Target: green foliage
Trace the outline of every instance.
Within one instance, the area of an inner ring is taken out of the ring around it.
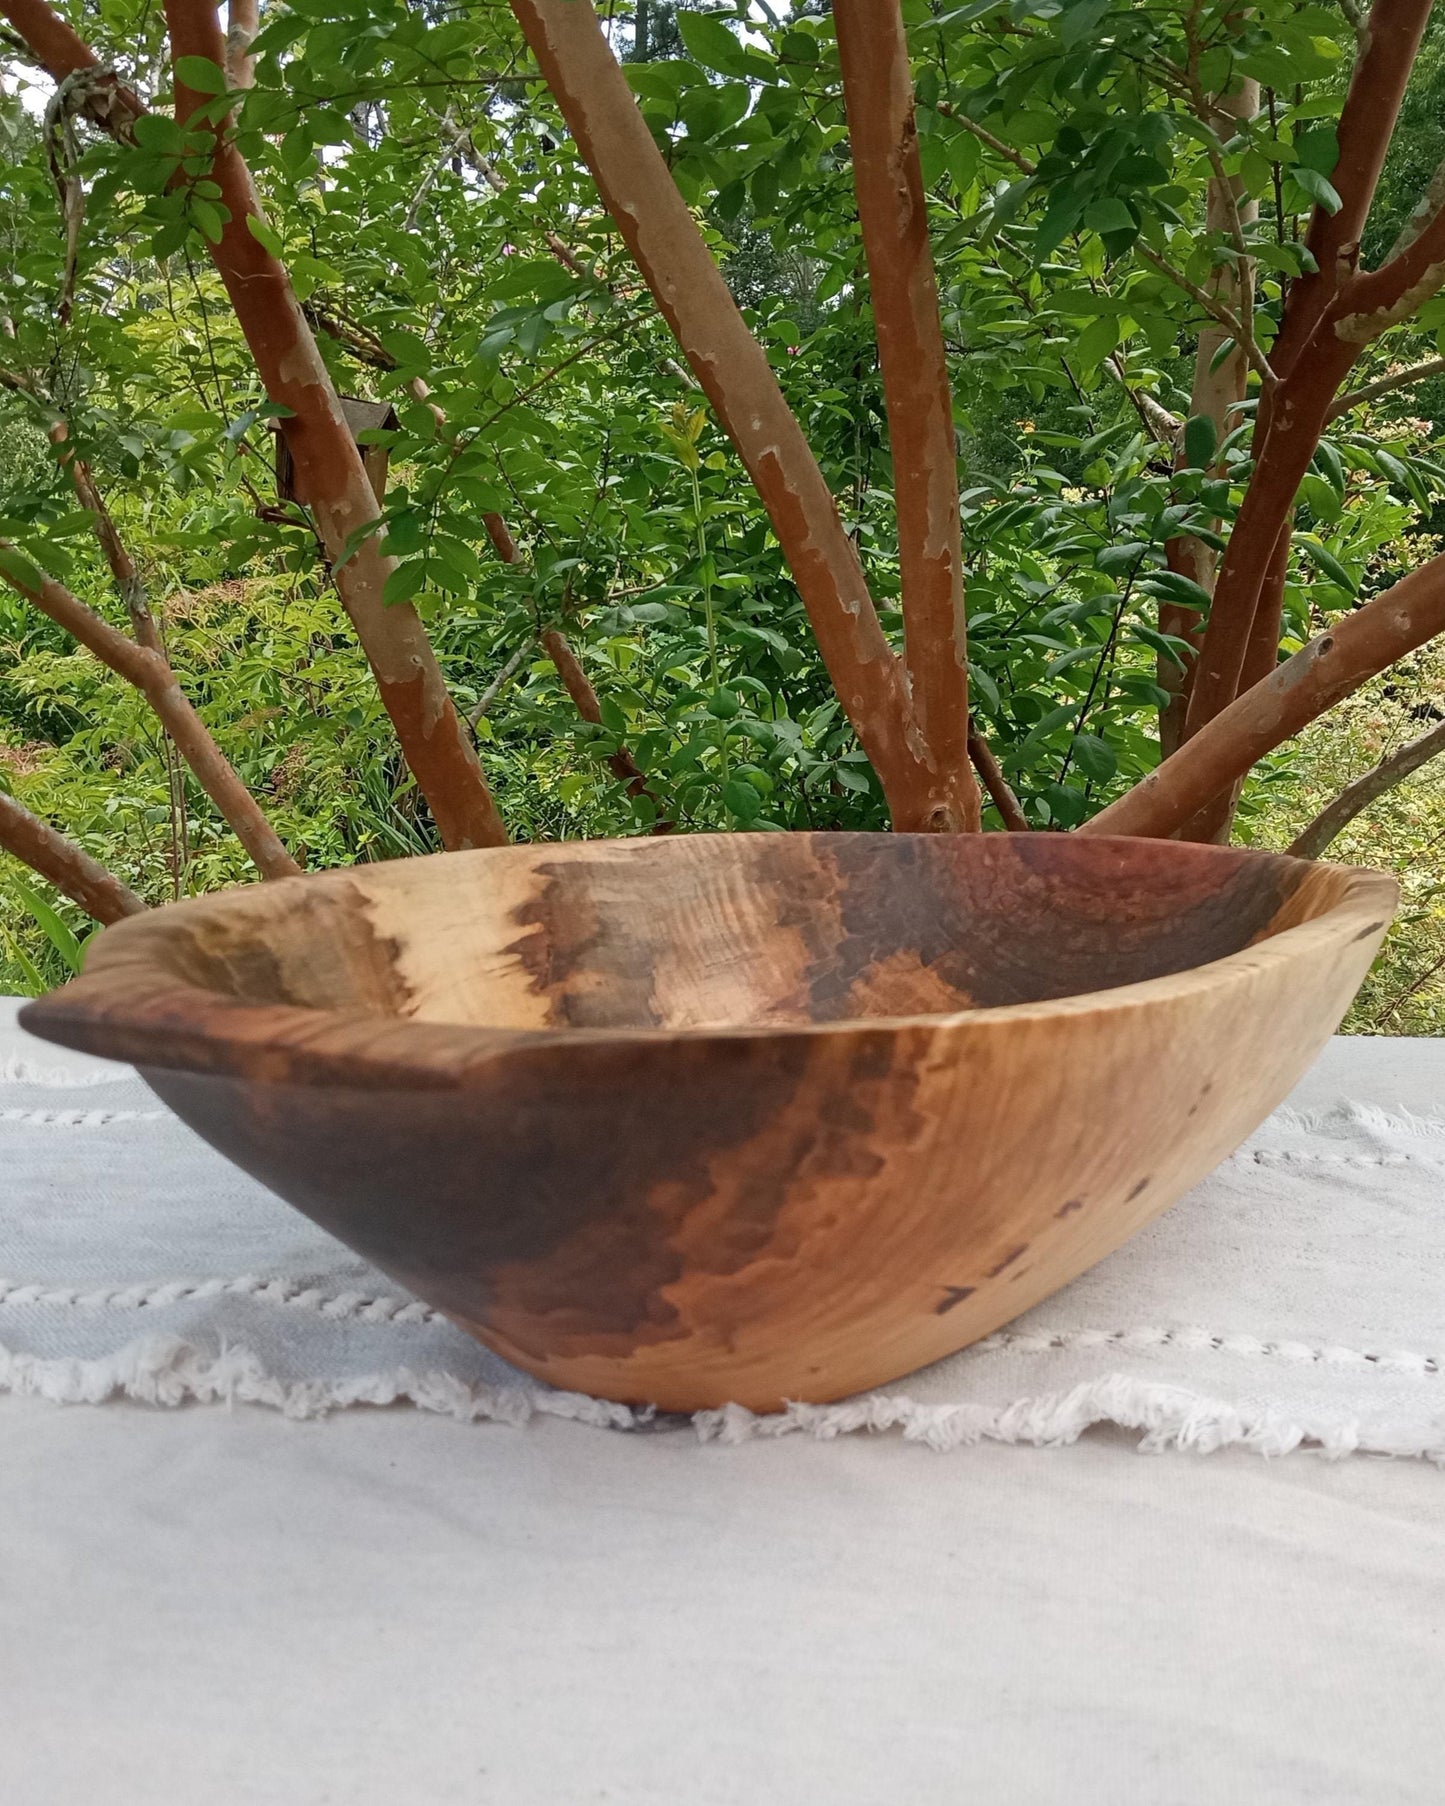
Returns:
[[[1402,886],[1402,904],[1396,924],[1344,1027],[1349,1032],[1370,1034],[1445,1035],[1445,778],[1437,764],[1425,767],[1354,820],[1328,849],[1323,857],[1392,871]],[[1445,656],[1435,647],[1424,650],[1345,701],[1327,721],[1317,722],[1303,735],[1291,771],[1277,773],[1251,835],[1257,844],[1281,848],[1352,779],[1445,717]]]
[[[287,263],[302,301],[341,329],[320,342],[341,391],[395,403],[383,532],[399,566],[387,595],[420,608],[463,712],[473,710],[520,647],[523,661],[478,722],[481,758],[517,837],[646,833],[660,812],[681,829],[883,826],[882,796],[825,676],[767,520],[647,298],[506,9],[474,0],[441,9],[388,0],[300,0],[268,9],[236,131],[266,208],[252,236]],[[1201,314],[1183,283],[1204,288],[1238,248],[1205,220],[1214,161],[1243,185],[1246,246],[1258,269],[1253,335],[1267,350],[1312,204],[1334,205],[1335,125],[1354,47],[1342,13],[1290,0],[1141,8],[1121,0],[909,0],[922,156],[957,411],[976,716],[1037,827],[1073,827],[1149,769],[1180,640],[1160,628],[1161,604],[1205,611],[1208,594],[1167,566],[1165,544],[1182,533],[1222,544],[1249,478],[1248,403],[1224,434],[1188,414]],[[289,844],[315,867],[433,847],[432,823],[400,761],[303,510],[276,502],[270,409],[206,253],[227,217],[208,165],[227,108],[220,71],[185,59],[178,74],[205,101],[190,119],[172,120],[158,9],[110,0],[75,21],[157,107],[127,150],[78,127],[86,200],[70,324],[58,324],[66,234],[35,111],[0,104],[0,311],[14,324],[0,363],[38,375],[89,462],[144,576],[182,682]],[[649,4],[614,9],[632,90],[816,448],[894,642],[901,640],[892,473],[828,8]],[[245,879],[246,861],[133,696],[7,596],[0,599],[0,780],[155,900]],[[1336,423],[1304,483],[1287,594],[1287,650],[1426,556],[1445,477],[1432,420],[1407,390]],[[32,403],[0,390],[0,533],[119,622],[122,612]],[[1431,38],[1386,179],[1386,209],[1403,218],[1438,155],[1439,44]],[[54,981],[69,958],[0,866],[0,986]],[[1243,832],[1269,839],[1282,798],[1309,794],[1320,735],[1262,771],[1245,797]],[[549,627],[564,628],[601,698],[601,726],[581,721],[539,645]],[[1445,303],[1372,347],[1359,382],[1434,353]],[[1260,116],[1242,125],[1199,105],[1246,75],[1266,84]],[[1144,398],[1183,420],[1183,470],[1145,419]],[[648,795],[632,798],[606,762],[624,744],[647,775]],[[524,551],[518,566],[495,557],[485,519],[500,512]],[[424,380],[447,427],[408,391]]]

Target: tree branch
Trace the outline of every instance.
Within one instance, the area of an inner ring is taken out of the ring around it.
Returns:
[[[107,869],[55,829],[40,820],[4,791],[0,791],[0,847],[51,883],[97,921],[106,925],[145,911],[147,905]]]
[[[0,13],[8,18],[43,68],[58,83],[82,74],[88,78],[74,90],[79,110],[90,122],[123,142],[130,142],[135,121],[146,111],[144,103],[110,71],[101,68],[98,59],[44,0],[0,0]]]
[[[978,830],[981,805],[968,754],[968,678],[956,440],[934,268],[930,250],[907,43],[898,0],[834,0],[833,15],[839,49],[856,193],[869,274],[893,465],[907,666],[914,718],[950,796],[936,823],[941,829]]]
[[[1075,831],[1082,833],[1168,837],[1248,773],[1259,760],[1372,677],[1445,630],[1445,557],[1443,553],[1342,619],[1209,720],[1182,747],[1121,798]]]
[[[1281,378],[1293,368],[1341,284],[1351,273],[1406,88],[1431,9],[1431,0],[1375,0],[1365,27],[1337,130],[1339,155],[1331,180],[1342,204],[1334,215],[1316,204],[1304,240],[1317,268],[1291,282],[1271,356]]]
[[[541,643],[582,719],[594,725],[602,725],[601,707],[596,692],[565,635],[553,627],[542,632]],[[658,813],[652,831],[659,834],[671,831],[671,823],[663,819],[657,798],[650,789],[645,776],[626,746],[620,745],[607,759],[608,767],[634,798],[646,797]]]
[[[1441,722],[1425,733],[1381,759],[1375,767],[1355,779],[1304,828],[1287,850],[1293,856],[1308,859],[1318,858],[1349,823],[1370,805],[1402,782],[1445,749],[1445,722]]]
[[[1272,559],[1342,381],[1363,350],[1393,324],[1411,316],[1445,281],[1445,214],[1438,213],[1400,254],[1377,270],[1355,274],[1329,299],[1308,342],[1268,403],[1267,418],[1256,426],[1256,464],[1223,560],[1191,692],[1185,731],[1193,733],[1238,694],[1253,645],[1272,634],[1277,646],[1280,586],[1271,583]]]
[[[1398,370],[1337,398],[1330,406],[1326,422],[1331,422],[1348,412],[1388,394],[1445,372],[1445,357],[1437,357],[1404,369]]]
[[[146,698],[200,784],[237,836],[264,878],[299,876],[302,869],[292,858],[184,695],[163,655],[138,644],[116,630],[54,579],[40,572],[41,581],[34,585],[21,576],[14,565],[6,564],[0,572],[11,587],[94,654],[101,662],[136,688]],[[13,551],[7,542],[0,541],[0,550]]]
[[[1437,166],[1411,213],[1397,235],[1385,259],[1387,263],[1409,247],[1445,204],[1445,159]]]
[[[949,799],[949,788],[933,770],[913,720],[899,664],[882,631],[853,544],[844,529],[832,496],[760,345],[749,332],[687,206],[675,185],[587,0],[512,0],[513,8],[598,187],[656,300],[757,487],[789,564],[833,684],[884,789],[897,828],[925,829]]]
[[[936,110],[942,115],[950,118],[1027,177],[1037,174],[1037,165],[1025,155],[1004,143],[975,120],[948,102],[939,102]]]
[[[524,639],[515,649],[495,675],[468,716],[469,725],[474,729],[486,715],[497,697],[519,670],[526,659],[532,644],[531,639]]]
[[[1277,384],[1277,374],[1270,360],[1265,357],[1253,335],[1252,327],[1233,308],[1192,280],[1165,257],[1141,240],[1133,247],[1141,258],[1192,298],[1208,316],[1223,326],[1261,382],[1267,393]]]
[[[1031,827],[991,748],[971,720],[968,735],[968,753],[984,787],[995,806],[1006,830],[1013,832],[1030,832]]]
[[[130,618],[136,642],[164,656],[164,648],[147,600],[144,585],[96,485],[90,468],[70,443],[69,424],[32,382],[17,373],[0,367],[0,385],[29,400],[46,421],[47,435],[56,451],[57,460],[69,476],[79,502],[92,516],[94,532]]]
[[[583,719],[594,725],[601,725],[600,703],[565,634],[555,626],[542,635],[542,644]],[[661,807],[629,749],[620,745],[608,760],[609,766],[633,796],[646,794],[658,813],[654,832],[670,832],[671,824],[663,820]],[[522,555],[502,514],[488,511],[481,516],[490,543],[502,562],[515,566],[523,562]],[[426,381],[415,376],[407,381],[408,393],[429,408],[440,430],[447,434],[447,415],[431,398]],[[473,729],[514,667],[510,662],[468,719]],[[525,643],[512,657],[518,665],[526,651]],[[455,438],[448,434],[449,443],[456,444]]]

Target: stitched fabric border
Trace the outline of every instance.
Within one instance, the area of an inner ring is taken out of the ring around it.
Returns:
[[[96,1311],[136,1311],[225,1296],[240,1297],[284,1308],[316,1312],[328,1318],[403,1325],[445,1321],[444,1315],[416,1300],[348,1291],[331,1295],[276,1278],[244,1275],[233,1278],[175,1279],[93,1290],[0,1280],[0,1307],[42,1307]],[[999,1331],[974,1345],[977,1352],[1049,1353],[1068,1348],[1138,1350],[1176,1348],[1193,1352],[1218,1352],[1240,1357],[1435,1377],[1445,1372],[1445,1364],[1439,1357],[1400,1350],[1371,1351],[1212,1331],[1192,1325],[1170,1328],[1146,1325],[1125,1329]]]

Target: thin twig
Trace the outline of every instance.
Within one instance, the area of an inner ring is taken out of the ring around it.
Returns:
[[[1437,357],[1388,375],[1337,398],[1332,404],[1326,418],[1328,423],[1353,409],[1388,394],[1445,372],[1445,357]]]
[[[1306,859],[1317,859],[1349,823],[1365,809],[1445,750],[1445,722],[1441,722],[1380,760],[1371,770],[1354,779],[1301,832],[1287,850],[1293,856]]]
[[[516,674],[532,649],[533,643],[530,638],[522,641],[515,649],[484,691],[467,718],[470,727],[475,730],[480,722],[487,714],[501,692]]]

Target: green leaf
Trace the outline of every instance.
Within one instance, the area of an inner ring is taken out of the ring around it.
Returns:
[[[413,559],[399,565],[386,579],[383,588],[382,600],[386,606],[408,601],[420,591],[425,581],[426,575],[424,560]]]
[[[36,996],[42,995],[48,988],[44,978],[18,939],[4,930],[4,924],[0,921],[0,931],[11,955],[20,969],[29,995]]]
[[[1335,554],[1313,535],[1301,534],[1297,538],[1301,548],[1322,574],[1331,582],[1336,584],[1352,597],[1358,593],[1359,583]]]
[[[192,193],[190,204],[190,215],[209,243],[216,244],[220,242],[224,225],[230,218],[229,210],[223,206]]]
[[[1095,566],[1101,571],[1110,575],[1129,570],[1149,550],[1144,542],[1132,541],[1102,548],[1095,556]]]
[[[1339,158],[1339,147],[1336,129],[1332,122],[1309,127],[1296,135],[1294,147],[1298,163],[1327,177],[1333,173]]]
[[[257,215],[246,214],[246,226],[251,236],[271,255],[279,259],[283,254],[283,246],[280,237],[270,224]]]
[[[1078,369],[1086,372],[1098,369],[1114,351],[1119,343],[1119,326],[1117,320],[1106,316],[1094,320],[1077,335],[1072,348],[1072,357]]]
[[[723,801],[732,814],[745,823],[752,822],[761,811],[762,799],[755,787],[745,779],[733,777],[723,787]],[[840,778],[845,768],[838,768]]]
[[[227,88],[226,74],[218,65],[209,59],[197,56],[183,56],[174,60],[174,71],[177,81],[197,94],[211,96],[223,94]]]
[[[81,943],[69,927],[46,900],[19,878],[10,878],[10,887],[19,897],[65,964],[68,971],[74,974],[80,972],[82,961]]]
[[[405,558],[420,552],[424,541],[424,517],[414,509],[405,509],[390,517],[387,522],[384,550],[389,554],[399,558]]]
[[[1115,775],[1117,768],[1117,759],[1113,750],[1101,737],[1088,733],[1080,733],[1073,742],[1073,762],[1086,777],[1098,783],[1106,783]]]
[[[40,590],[45,580],[44,574],[15,546],[0,546],[0,571],[27,590],[33,592]]]
[[[1209,592],[1196,582],[1181,573],[1170,570],[1160,570],[1149,574],[1141,585],[1148,593],[1188,608],[1207,610],[1211,604]]]
[[[1186,422],[1183,438],[1186,463],[1191,469],[1209,470],[1214,462],[1218,439],[1216,423],[1208,415],[1194,415]]]
[[[1084,214],[1085,224],[1092,230],[1104,236],[1128,232],[1131,236],[1137,234],[1138,224],[1132,211],[1125,201],[1117,196],[1104,196],[1090,203]]]
[[[163,114],[145,113],[136,120],[133,129],[135,140],[144,150],[178,156],[183,152],[183,134],[174,120]]]
[[[1182,671],[1186,668],[1185,657],[1190,651],[1188,643],[1179,637],[1162,633],[1141,623],[1136,623],[1131,630],[1131,637],[1149,647],[1168,659]]]
[[[1317,170],[1301,164],[1296,166],[1292,172],[1296,183],[1327,213],[1333,215],[1338,213],[1342,206],[1341,197],[1327,178]]]
[[[181,248],[190,234],[191,228],[190,220],[183,215],[169,222],[153,235],[150,244],[151,253],[158,261],[162,261]]]
[[[680,10],[675,16],[675,22],[689,55],[705,67],[733,76],[746,76],[749,72],[749,63],[745,48],[721,20],[712,14]]]

